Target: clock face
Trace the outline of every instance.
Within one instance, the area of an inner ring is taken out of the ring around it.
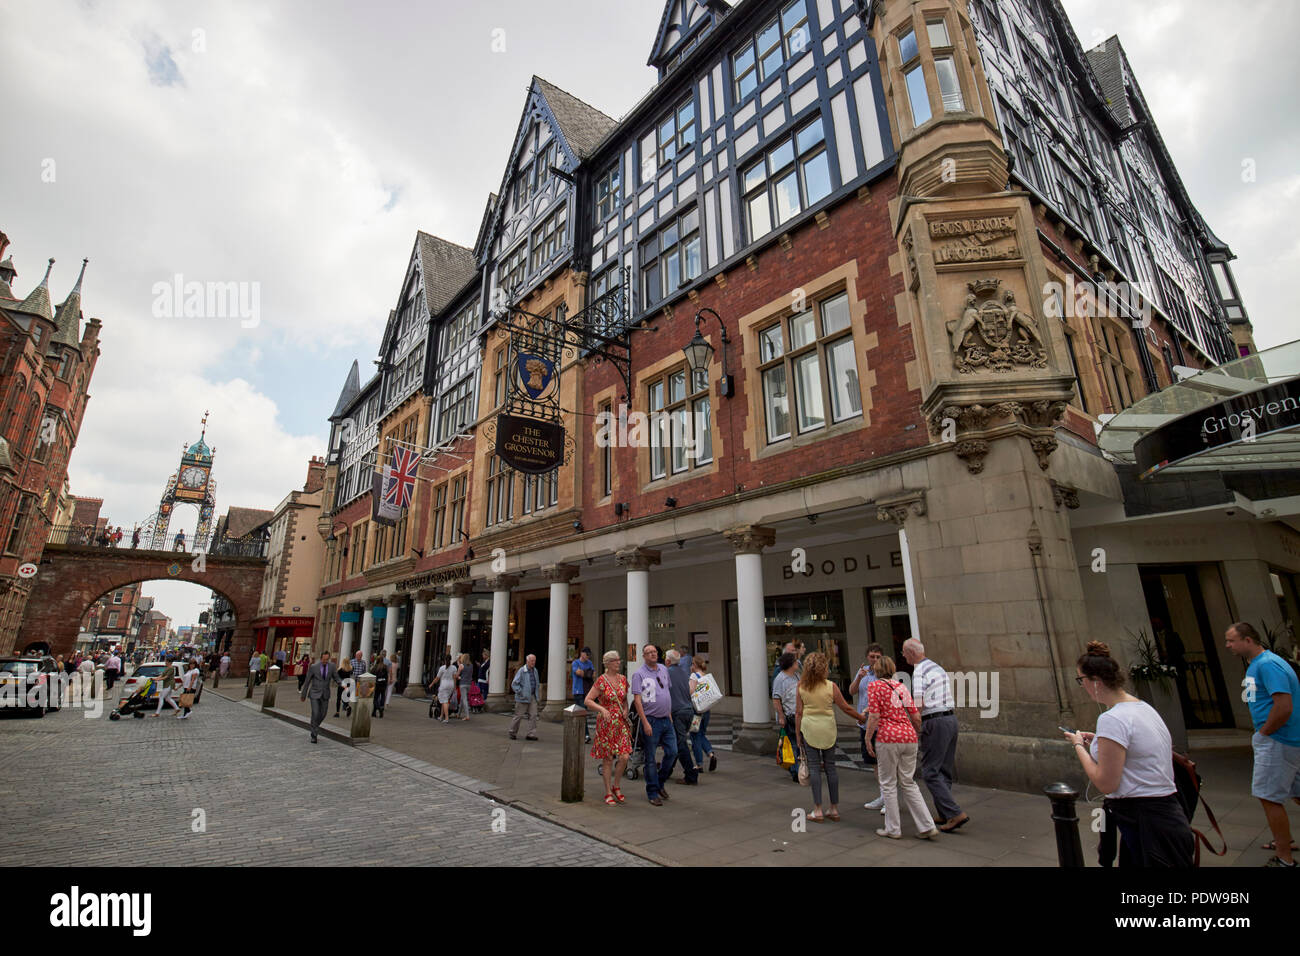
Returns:
[[[188,488],[197,488],[202,487],[206,480],[206,474],[205,470],[197,467],[188,467],[182,471],[180,478],[181,483]]]

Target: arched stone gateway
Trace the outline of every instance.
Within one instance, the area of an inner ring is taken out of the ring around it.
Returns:
[[[252,620],[256,617],[266,563],[265,557],[231,556],[211,554],[198,555],[164,551],[103,548],[47,543],[32,589],[15,646],[22,647],[37,641],[48,643],[52,654],[71,654],[74,650],[79,623],[90,605],[102,595],[131,583],[153,580],[187,581],[220,593],[230,601],[237,621],[231,645],[231,674],[245,675],[253,644]]]

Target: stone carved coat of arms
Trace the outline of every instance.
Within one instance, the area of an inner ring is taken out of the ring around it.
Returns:
[[[960,373],[983,371],[1010,371],[1019,368],[1047,368],[1046,349],[1032,317],[1020,310],[1010,289],[1005,289],[998,295],[999,279],[981,279],[967,284],[968,291],[960,319],[948,321],[955,366]]]

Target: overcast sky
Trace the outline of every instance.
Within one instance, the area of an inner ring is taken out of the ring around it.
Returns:
[[[83,290],[83,311],[104,321],[101,357],[70,475],[73,494],[105,498],[104,513],[127,528],[148,518],[205,410],[211,410],[207,440],[215,446],[218,514],[233,505],[270,509],[305,479],[307,458],[323,452],[329,415],[354,357],[368,378],[389,309],[394,306],[417,228],[472,246],[487,194],[498,188],[531,75],[536,73],[617,118],[654,83],[646,60],[663,6],[658,0],[482,0],[476,3],[199,3],[30,1],[7,5],[0,37],[7,139],[0,153],[0,227],[11,239],[19,295],[31,290],[53,255],[52,296],[63,301],[83,256],[91,259]],[[1300,28],[1300,5],[1287,0],[1238,0],[1229,18],[1214,0],[1137,3],[1126,0],[1064,0],[1085,48],[1119,34],[1194,202],[1241,259],[1234,265],[1261,348],[1296,338],[1296,323],[1282,285],[1297,267],[1298,126],[1291,98],[1300,78],[1292,43]],[[239,283],[247,308],[224,317],[186,318],[155,287],[182,282]],[[191,622],[207,592],[172,582],[146,586],[177,624]],[[192,532],[198,512],[183,506],[172,529]]]

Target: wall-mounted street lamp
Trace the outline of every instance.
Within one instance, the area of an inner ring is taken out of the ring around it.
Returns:
[[[725,326],[717,312],[707,307],[699,310],[694,317],[695,327],[695,334],[688,344],[682,348],[693,377],[696,372],[706,373],[714,353],[714,348],[702,335],[700,328],[705,313],[711,314],[717,322],[721,331],[723,373],[719,385],[719,394],[725,398],[731,398],[734,394],[734,379],[730,373],[727,358],[727,347],[730,342]]]

